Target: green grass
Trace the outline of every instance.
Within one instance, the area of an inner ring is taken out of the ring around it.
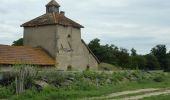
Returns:
[[[48,79],[47,81],[49,82],[50,86],[46,88],[41,91],[37,91],[37,89],[33,87],[29,89],[24,93],[20,95],[16,95],[10,93],[12,93],[9,88],[4,87],[0,87],[0,90],[4,90],[2,91],[4,92],[0,91],[0,98],[2,98],[12,100],[63,100],[75,100],[81,98],[87,97],[91,97],[105,95],[116,92],[120,92],[122,91],[138,89],[147,88],[165,88],[170,87],[170,74],[157,72],[149,73],[137,71],[138,72],[130,72],[127,71],[123,72],[119,72],[111,74],[102,74],[104,73],[99,74],[94,72],[85,72],[81,73],[71,74],[55,73],[57,72],[52,73],[42,74],[44,75],[37,78]],[[65,86],[63,82],[67,81],[68,78],[71,78],[73,81]],[[107,83],[108,78],[112,82]],[[61,86],[57,87],[59,82]],[[98,79],[98,83],[96,83],[96,79]]]
[[[7,98],[13,94],[13,91],[9,88],[11,87],[4,87],[0,86],[0,99]]]
[[[72,89],[68,90],[62,89],[58,89],[54,87],[51,87],[47,88],[40,92],[35,91],[31,90],[30,90],[23,94],[19,96],[19,98],[16,97],[18,96],[14,96],[10,99],[15,100],[27,100],[25,99],[34,100],[53,100],[57,98],[57,99],[62,100],[74,100],[78,98],[88,97],[97,96],[106,95],[111,93],[123,91],[127,90],[131,90],[145,88],[165,88],[170,87],[170,81],[160,82],[159,83],[151,81],[146,81],[144,82],[130,82],[126,84],[116,85],[112,85],[104,86],[99,88],[86,90],[76,90]]]

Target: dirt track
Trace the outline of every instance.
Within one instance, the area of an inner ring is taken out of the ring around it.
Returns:
[[[133,96],[128,98],[124,98],[120,100],[137,100],[142,99],[146,97],[156,96],[161,95],[165,94],[163,95],[168,94],[170,94],[170,90],[164,90],[166,91],[154,92],[153,92],[141,95]]]
[[[141,89],[129,91],[126,91],[114,93],[107,95],[98,97],[84,98],[84,100],[137,100],[147,97],[156,96],[166,94],[170,94],[170,89],[165,89],[153,88],[149,88],[147,89]],[[117,97],[119,97],[119,99],[114,99]],[[132,96],[127,96],[129,95],[134,95]]]

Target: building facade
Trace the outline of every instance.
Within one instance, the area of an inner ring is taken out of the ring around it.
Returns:
[[[51,0],[46,6],[46,13],[41,16],[34,19],[21,25],[24,29],[24,46],[37,47],[39,47],[45,50],[50,56],[54,58],[56,62],[56,66],[58,70],[87,70],[85,69],[97,70],[99,62],[95,55],[93,54],[86,44],[81,38],[81,28],[85,28],[83,26],[70,19],[66,17],[64,12],[59,10],[60,5],[54,0]]]

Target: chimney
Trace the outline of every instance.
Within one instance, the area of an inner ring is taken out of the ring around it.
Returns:
[[[60,11],[60,14],[64,16],[65,16],[65,12],[64,11]]]

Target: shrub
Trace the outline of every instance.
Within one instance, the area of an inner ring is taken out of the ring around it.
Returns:
[[[162,76],[158,76],[153,79],[155,82],[161,82],[165,81],[165,78]]]
[[[0,87],[0,99],[8,98],[9,96],[13,95],[13,92],[11,91],[12,90],[6,87]]]
[[[118,67],[115,66],[107,63],[101,63],[99,66],[99,70],[110,71],[119,70]]]
[[[44,80],[50,84],[52,84],[56,86],[58,86],[56,87],[63,85],[61,83],[65,82],[65,81],[67,78],[67,74],[63,72],[57,71],[48,71],[50,72],[45,72],[39,75],[39,78]]]
[[[88,71],[84,71],[83,74],[84,78],[88,78],[92,80],[96,79],[97,77],[98,79],[99,74],[96,72]]]

